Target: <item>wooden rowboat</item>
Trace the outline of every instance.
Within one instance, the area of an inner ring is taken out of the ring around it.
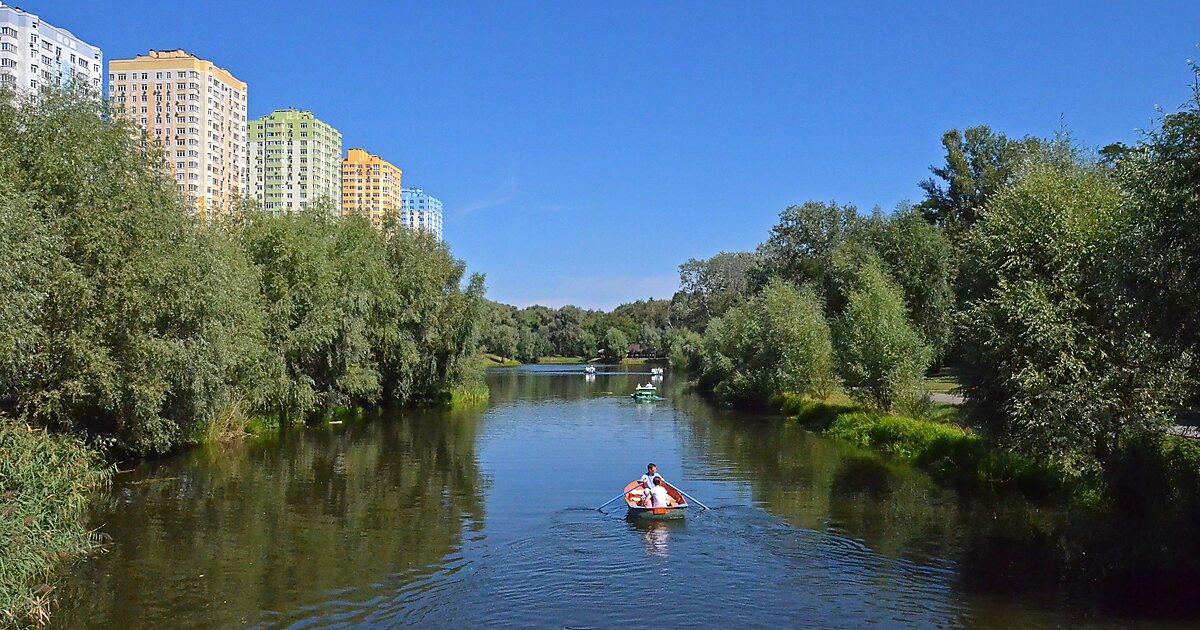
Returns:
[[[668,483],[663,483],[671,500],[671,504],[667,507],[647,507],[640,504],[645,492],[641,485],[640,481],[635,481],[628,484],[625,488],[625,493],[624,497],[628,507],[630,517],[642,519],[651,519],[658,520],[683,518],[688,505],[682,493]]]

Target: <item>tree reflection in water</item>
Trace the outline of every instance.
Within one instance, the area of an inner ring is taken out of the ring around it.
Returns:
[[[282,621],[309,602],[327,598],[329,592],[402,575],[415,576],[433,571],[461,547],[464,533],[482,527],[484,483],[474,453],[480,411],[459,412],[408,413],[403,417],[289,431],[273,439],[213,446],[142,465],[132,474],[119,475],[110,499],[98,508],[96,520],[115,539],[110,552],[83,566],[62,590],[62,604],[53,624],[80,628],[99,618],[117,627],[231,627]]]

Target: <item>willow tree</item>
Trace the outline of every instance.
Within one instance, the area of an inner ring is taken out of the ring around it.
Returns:
[[[48,90],[31,97],[0,97],[0,204],[6,206],[2,240],[19,240],[18,261],[4,291],[30,315],[16,322],[4,358],[7,397],[23,419],[61,430],[86,431],[140,453],[161,452],[198,437],[218,423],[234,422],[252,404],[260,374],[262,307],[258,301],[254,268],[219,233],[198,225],[170,179],[164,177],[158,152],[143,145],[127,122],[111,117],[99,101],[72,93]]]
[[[1122,193],[1108,170],[1085,158],[1063,142],[1032,158],[1008,188],[998,193],[981,215],[967,244],[966,277],[972,297],[963,318],[966,355],[964,378],[972,411],[1008,447],[1054,463],[1073,473],[1091,472],[1121,451],[1130,439],[1162,431],[1182,396],[1188,356],[1157,343],[1140,322],[1140,307],[1119,287],[1126,261],[1114,254],[1128,226]]]

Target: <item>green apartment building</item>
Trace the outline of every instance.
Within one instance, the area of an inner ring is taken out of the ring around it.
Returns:
[[[249,190],[265,210],[277,213],[295,212],[320,199],[327,199],[334,214],[340,212],[342,135],[336,129],[315,117],[311,112],[293,109],[280,109],[249,123]]]

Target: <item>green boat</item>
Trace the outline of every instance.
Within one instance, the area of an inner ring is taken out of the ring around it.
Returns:
[[[649,383],[644,385],[639,384],[632,395],[630,396],[636,400],[658,400],[658,395],[657,388],[652,384]]]

